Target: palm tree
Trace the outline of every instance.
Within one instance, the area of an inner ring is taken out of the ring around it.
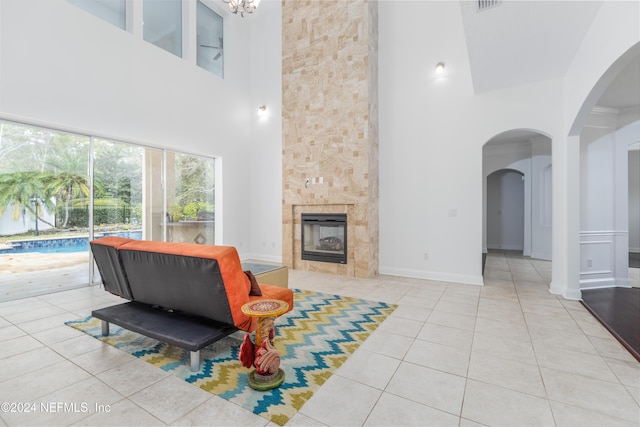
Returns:
[[[63,145],[64,150],[56,150],[56,154],[50,159],[45,162],[48,167],[53,170],[46,186],[47,190],[56,195],[58,201],[64,203],[65,211],[65,215],[62,227],[67,229],[68,225],[70,205],[74,199],[88,197],[90,194],[89,184],[87,176],[88,164],[88,145],[82,142],[79,143],[67,142]]]
[[[89,197],[90,191],[87,179],[83,176],[68,172],[62,172],[51,176],[45,188],[64,202],[65,210],[65,215],[62,227],[67,229],[69,217],[69,206],[71,201],[79,197]]]
[[[5,208],[9,206],[13,207],[12,217],[15,221],[19,218],[21,211],[29,211],[36,217],[36,204],[39,212],[52,212],[55,208],[52,195],[48,189],[46,183],[51,178],[49,174],[33,171],[24,171],[5,174],[0,174],[0,216],[3,213]],[[39,220],[53,227],[54,225],[37,216],[35,221]]]

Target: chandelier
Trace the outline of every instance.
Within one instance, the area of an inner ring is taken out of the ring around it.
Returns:
[[[235,14],[240,13],[243,18],[245,13],[253,13],[257,8],[261,0],[222,0],[226,3],[228,3],[230,11]]]

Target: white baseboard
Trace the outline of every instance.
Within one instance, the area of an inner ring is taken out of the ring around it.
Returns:
[[[553,260],[551,254],[542,253],[538,252],[531,252],[530,256],[531,258],[549,261]]]
[[[524,251],[524,247],[523,246],[511,245],[493,245],[487,244],[487,248],[495,250],[509,250]]]
[[[631,281],[628,279],[617,279],[616,282],[616,286],[618,287],[631,288]]]
[[[583,290],[588,289],[592,289],[609,288],[618,286],[615,279],[608,277],[610,278],[596,279],[580,280],[580,289]]]
[[[629,251],[631,253],[640,253],[640,248],[629,248],[628,252]]]
[[[550,288],[549,290],[551,294],[558,295],[562,295],[565,299],[578,301],[582,299],[582,295],[580,289],[565,289],[562,285],[555,281],[551,281]]]
[[[449,282],[483,286],[484,284],[483,277],[480,275],[476,276],[468,275],[463,275],[423,270],[405,269],[390,267],[385,267],[381,266],[378,271],[381,274],[422,279],[445,282]]]

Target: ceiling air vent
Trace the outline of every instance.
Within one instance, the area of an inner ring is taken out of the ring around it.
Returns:
[[[481,12],[495,7],[501,4],[501,0],[476,0],[476,8],[477,12]]]

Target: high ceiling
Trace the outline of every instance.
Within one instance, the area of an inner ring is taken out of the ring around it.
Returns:
[[[525,83],[562,77],[566,72],[578,48],[603,1],[542,1],[538,0],[518,1],[499,1],[497,6],[481,11],[476,10],[477,1],[461,1],[461,7],[474,88],[477,93]]]
[[[560,78],[565,74],[594,18],[604,0],[561,1],[523,0],[498,0],[496,6],[477,12],[477,1],[462,0],[461,7],[473,83],[476,93],[537,81]],[[597,104],[602,107],[623,108],[640,104],[640,58],[622,71]]]
[[[474,89],[478,93],[538,81],[561,78],[565,75],[585,35],[602,5],[603,0],[544,1],[540,0],[497,0],[497,5],[480,12],[476,9],[478,1],[461,0],[461,8]],[[601,97],[597,106],[620,109],[640,105],[640,56],[620,72]],[[516,141],[524,141],[533,136],[531,132],[520,130],[497,136],[491,142],[491,146]]]
[[[624,108],[640,105],[640,57],[624,68],[616,78],[609,86],[598,102],[598,106],[613,108]]]

